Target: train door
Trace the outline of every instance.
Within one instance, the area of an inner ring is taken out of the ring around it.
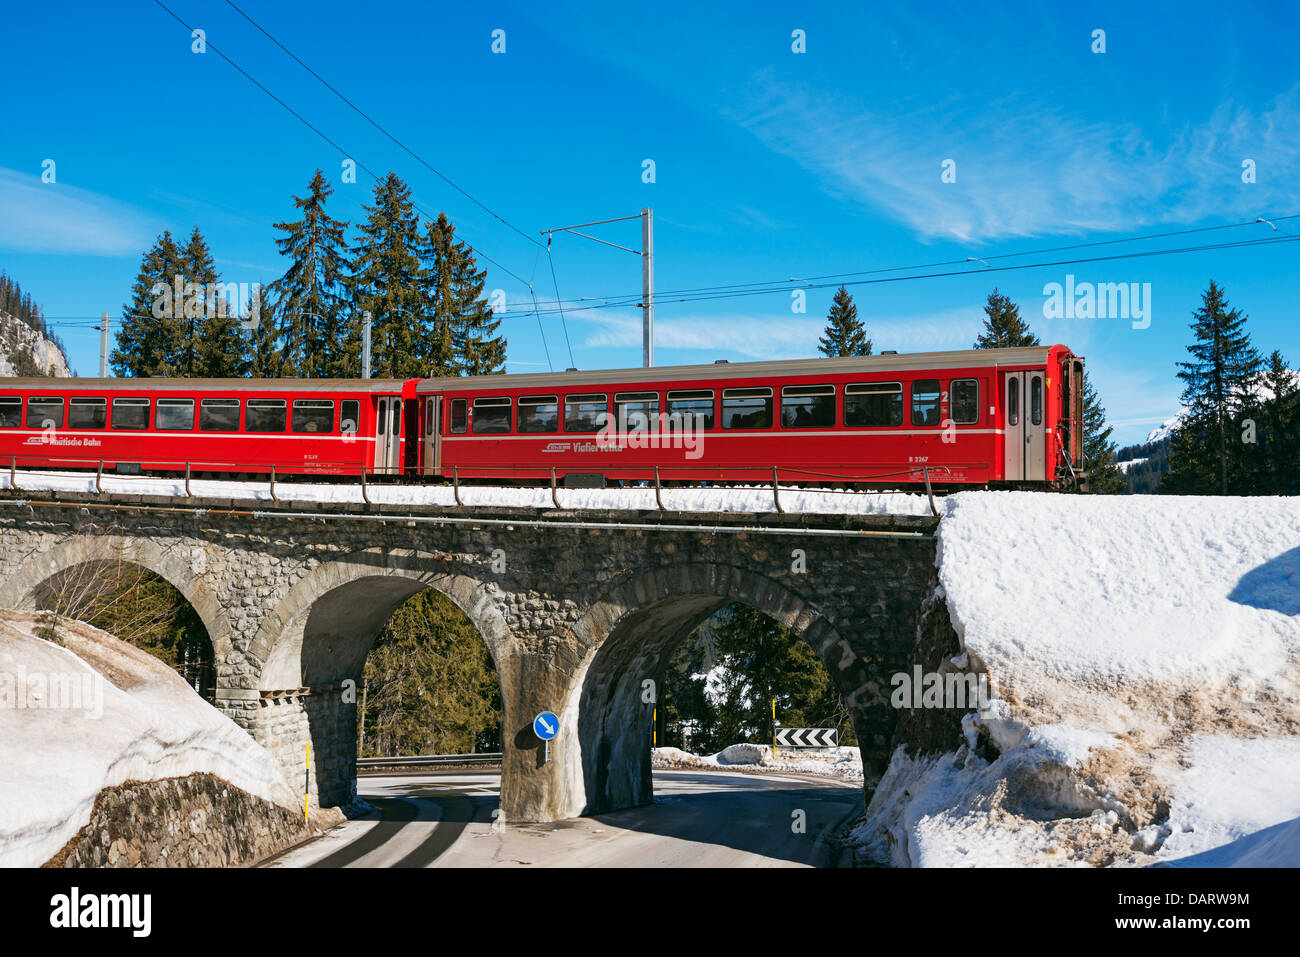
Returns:
[[[438,474],[441,468],[439,435],[440,429],[440,396],[427,396],[424,401],[424,414],[422,434],[422,472],[427,475]]]
[[[1007,481],[1043,481],[1045,477],[1045,412],[1044,371],[1038,371],[1005,373],[1003,379],[1005,420],[1005,449],[1004,472]]]
[[[1007,481],[1018,481],[1024,479],[1025,431],[1024,423],[1023,380],[1024,373],[1004,373],[1003,380],[1004,399],[1005,445],[1004,476]]]
[[[402,402],[400,396],[381,396],[376,399],[375,422],[376,435],[374,469],[379,474],[398,474],[401,470],[400,454],[401,450],[401,418]]]

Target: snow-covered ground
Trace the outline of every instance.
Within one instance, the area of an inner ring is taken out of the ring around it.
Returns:
[[[854,838],[869,856],[901,865],[1135,865],[1181,859],[1262,834],[1300,816],[1300,505],[1300,498],[1093,497],[1004,492],[958,494],[947,499],[939,533],[939,587],[963,649],[977,669],[986,670],[996,698],[985,712],[967,717],[964,736],[947,755],[925,757],[896,753]],[[1255,858],[1300,866],[1300,826],[1279,827]]]
[[[40,638],[40,615],[0,610],[0,830],[0,866],[39,866],[60,850],[88,821],[98,792],[130,780],[147,781],[206,772],[258,797],[300,812],[302,796],[291,788],[279,763],[247,733],[201,699],[177,673],[156,658],[97,629],[77,622],[60,622],[56,643]]]
[[[880,492],[866,493],[781,487],[780,504],[786,512],[840,514],[889,514],[922,515],[930,513],[927,495],[908,492]],[[759,487],[662,489],[663,506],[668,510],[722,512],[770,512],[775,510],[772,486]],[[657,509],[653,487],[613,489],[557,489],[562,509]],[[492,486],[461,486],[460,497],[465,506],[555,508],[550,487],[516,488]],[[451,485],[370,485],[366,493],[373,504],[455,506],[455,493]],[[276,483],[276,497],[282,501],[362,504],[364,500],[359,482]],[[18,489],[72,492],[96,492],[96,474],[20,469],[17,473]],[[197,499],[235,499],[261,501],[273,507],[269,482],[191,480],[191,491]],[[185,496],[185,482],[177,479],[104,475],[101,482],[106,493]],[[0,473],[0,489],[12,488],[8,470]]]
[[[834,776],[850,780],[862,780],[863,774],[860,753],[857,747],[844,747],[800,750],[777,748],[774,756],[772,746],[743,743],[730,746],[715,754],[699,756],[674,748],[655,748],[652,752],[652,766],[666,768],[732,768],[743,767],[761,771],[809,773]]]

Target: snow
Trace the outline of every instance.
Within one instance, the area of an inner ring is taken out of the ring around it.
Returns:
[[[967,715],[947,754],[896,752],[854,837],[864,858],[906,866],[1137,866],[1175,861],[1191,867],[1241,860],[1300,867],[1300,507],[1298,498],[1127,498],[1008,493],[960,493],[946,499],[939,531],[938,588],[970,666],[987,672],[995,697],[985,711]]]
[[[1118,462],[1117,465],[1121,472],[1126,473],[1132,468],[1149,461],[1149,457],[1142,457]]]
[[[907,492],[856,492],[780,487],[780,505],[791,513],[930,515],[928,496]],[[745,487],[662,489],[664,509],[700,512],[774,512],[774,496],[770,486]],[[654,487],[595,489],[557,489],[558,501],[565,510],[621,509],[656,510]],[[460,487],[460,497],[465,506],[555,509],[550,487],[519,488],[477,485]],[[276,483],[276,496],[281,501],[364,504],[359,479],[313,483]],[[456,506],[452,485],[370,485],[367,492],[372,503],[394,506]],[[19,489],[94,493],[97,479],[94,473],[19,469],[16,483]],[[268,480],[259,482],[193,479],[190,486],[195,499],[251,500],[264,502],[274,508]],[[105,475],[102,479],[103,492],[185,497],[184,479]],[[0,489],[13,488],[8,471],[0,472]]]
[[[793,749],[777,748],[774,757],[771,745],[742,743],[731,745],[712,755],[694,755],[676,748],[655,748],[652,752],[652,766],[666,768],[719,768],[744,767],[754,770],[825,775],[860,781],[863,777],[860,752],[857,747],[844,747],[817,749]]]
[[[280,764],[246,732],[201,699],[178,674],[156,658],[97,629],[72,621],[58,624],[58,645],[39,637],[40,615],[0,610],[0,764],[6,771],[0,778],[0,867],[38,866],[54,855],[88,822],[98,792],[129,780],[148,781],[207,772],[257,797],[300,811],[302,797],[291,787]],[[55,692],[55,681],[81,692],[80,698]]]

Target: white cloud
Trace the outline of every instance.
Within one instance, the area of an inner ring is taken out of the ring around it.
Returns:
[[[85,254],[109,256],[138,255],[148,246],[158,231],[151,218],[130,206],[92,192],[58,182],[45,184],[36,176],[0,167],[0,248],[24,252]]]
[[[829,192],[880,210],[912,227],[922,237],[978,242],[1003,238],[1105,231],[1130,231],[1154,224],[1184,224],[1222,216],[1248,218],[1291,201],[1289,188],[1300,176],[1300,160],[1293,147],[1300,138],[1300,86],[1278,96],[1270,107],[1257,113],[1229,102],[1220,105],[1202,124],[1164,131],[1160,145],[1138,127],[1100,117],[1081,117],[1028,97],[1008,97],[997,110],[953,111],[939,105],[882,115],[840,93],[816,94],[761,73],[752,85],[749,101],[729,115],[772,151],[788,157],[821,180]],[[1247,157],[1256,161],[1258,183],[1241,183],[1241,161]],[[941,182],[942,162],[956,161],[956,183]]]

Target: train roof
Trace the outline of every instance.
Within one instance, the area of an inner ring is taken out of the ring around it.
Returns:
[[[878,355],[863,357],[819,358],[673,366],[639,367],[635,368],[422,379],[417,388],[418,392],[478,391],[487,388],[551,388],[573,385],[595,385],[654,380],[730,379],[761,378],[808,374],[841,374],[1005,366],[1044,365],[1052,349],[1067,349],[1059,344],[1032,347]]]

